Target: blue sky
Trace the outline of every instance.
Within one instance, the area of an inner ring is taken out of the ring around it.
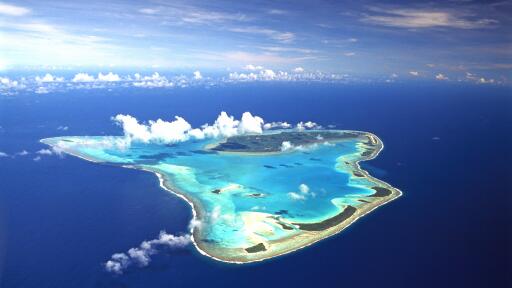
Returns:
[[[512,39],[510,30],[512,19],[512,1],[441,1],[437,2],[357,1],[107,1],[36,1],[0,1],[0,69],[7,71],[14,68],[38,67],[42,70],[49,67],[105,67],[144,68],[237,71],[249,65],[287,71],[300,67],[306,71],[318,71],[363,77],[414,77],[418,75],[441,76],[448,78],[476,76],[508,82],[512,69]]]

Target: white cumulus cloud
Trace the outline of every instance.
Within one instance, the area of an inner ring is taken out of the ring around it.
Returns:
[[[246,64],[243,68],[243,69],[253,71],[258,70],[262,70],[263,68],[262,66],[249,64],[247,66]]]
[[[238,134],[247,134],[252,133],[259,134],[263,133],[262,128],[264,121],[261,117],[255,116],[254,116],[249,112],[245,112],[242,116],[241,120],[238,126]]]
[[[57,156],[63,157],[63,151],[59,148],[54,146],[50,149],[42,149],[37,151],[36,154],[41,155],[50,156],[55,155],[59,155]]]
[[[12,80],[6,77],[0,77],[0,88],[16,88],[20,86],[18,81],[16,80]]]
[[[436,75],[435,78],[437,80],[448,80],[448,78],[443,74],[440,73]]]
[[[306,129],[319,129],[322,127],[316,123],[311,121],[304,122],[300,121],[302,122],[297,123],[296,128],[297,130],[302,131]]]
[[[194,79],[197,80],[201,80],[203,78],[201,72],[199,71],[195,71],[194,73],[193,71]]]
[[[36,82],[41,83],[42,83],[61,82],[65,80],[64,79],[63,77],[57,77],[52,75],[48,73],[46,73],[45,76],[42,77],[36,76]]]
[[[94,82],[95,80],[94,76],[92,76],[86,73],[77,73],[72,80],[72,82]]]
[[[300,193],[294,192],[289,192],[287,195],[293,200],[305,200],[309,197],[314,197],[317,195],[313,192],[310,192],[310,187],[303,183],[298,186]]]
[[[129,249],[126,253],[114,253],[111,257],[104,265],[105,269],[109,272],[118,274],[122,274],[125,269],[134,264],[142,267],[148,265],[151,260],[151,256],[158,253],[158,247],[178,248],[182,248],[191,243],[191,237],[189,234],[178,236],[161,231],[158,238],[148,241],[144,241],[137,247]]]
[[[279,121],[277,122],[273,122],[265,123],[263,127],[264,127],[265,130],[274,129],[278,128],[287,129],[291,128],[292,125],[286,122],[283,122]]]
[[[283,141],[281,147],[281,151],[288,151],[294,149],[294,147],[291,143],[290,141]]]
[[[174,87],[175,85],[176,84],[171,81],[169,81],[166,77],[161,75],[157,72],[155,72],[150,76],[142,76],[138,73],[137,72],[134,76],[135,81],[133,82],[133,86],[137,87],[146,88],[167,87]]]
[[[100,72],[97,79],[98,81],[111,82],[116,82],[121,80],[122,79],[118,75],[111,72],[107,73],[108,74],[103,74]]]
[[[299,189],[301,193],[306,194],[309,192],[309,187],[305,184],[300,184]]]
[[[305,196],[295,192],[290,192],[286,194],[293,200],[305,200],[306,198]]]
[[[199,139],[221,137],[229,137],[237,135],[250,134],[261,134],[263,131],[264,120],[260,117],[254,116],[249,112],[243,113],[240,121],[222,111],[213,124],[206,124],[198,128],[194,128],[183,118],[176,116],[174,121],[167,121],[160,119],[154,121],[150,121],[146,124],[141,123],[133,116],[119,114],[111,119],[123,127],[124,135],[131,141],[163,143],[175,143],[189,140],[191,138]]]

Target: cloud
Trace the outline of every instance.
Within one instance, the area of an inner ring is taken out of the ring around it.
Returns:
[[[143,14],[147,14],[152,15],[157,13],[161,10],[154,8],[142,8],[137,11]]]
[[[435,78],[437,80],[448,80],[448,78],[444,75],[440,73],[436,75]]]
[[[20,156],[25,156],[31,154],[27,151],[25,150],[21,150],[23,151],[18,152],[13,155],[13,157]]]
[[[291,124],[290,124],[286,122],[282,122],[278,121],[279,122],[275,122],[265,123],[263,126],[263,128],[266,130],[278,128],[281,128],[286,129],[291,128]]]
[[[75,75],[71,81],[74,82],[116,82],[121,81],[121,77],[117,74],[111,73],[113,72],[108,72],[107,74],[99,73],[96,79],[93,75],[89,75],[88,73],[81,73],[83,72],[75,74]]]
[[[262,46],[257,48],[267,51],[274,52],[292,52],[296,53],[309,54],[318,52],[317,50],[307,49],[308,48],[291,47],[271,46]]]
[[[495,80],[493,79],[487,79],[483,77],[482,77],[478,79],[477,83],[484,84],[494,84],[495,82]]]
[[[57,130],[66,131],[70,128],[67,126],[59,126],[58,125]]]
[[[4,56],[13,63],[11,65],[31,66],[46,65],[92,65],[116,63],[141,62],[137,59],[129,59],[120,51],[121,47],[115,45],[108,39],[89,34],[94,33],[94,29],[87,29],[80,31],[75,29],[71,32],[65,30],[70,25],[53,25],[40,18],[35,18],[21,17],[15,21],[6,21],[0,18],[0,29],[2,32],[2,37],[0,37],[0,44]],[[40,10],[38,15],[42,15]],[[73,19],[79,21],[79,19]]]
[[[356,38],[350,38],[348,39],[347,40],[347,41],[353,43],[358,42],[358,39]]]
[[[59,147],[52,146],[52,148],[50,149],[42,149],[37,151],[36,154],[41,155],[50,156],[54,155],[58,155],[59,157],[63,157],[64,154],[63,153],[62,149],[58,148]]]
[[[316,193],[310,191],[310,190],[309,186],[303,183],[301,184],[300,184],[298,188],[300,193],[294,192],[289,192],[287,195],[293,200],[305,200],[309,197],[316,197]]]
[[[304,68],[300,67],[297,67],[293,69],[293,72],[296,73],[303,73],[305,71]]]
[[[86,73],[78,73],[73,77],[72,82],[94,82],[95,80],[94,76],[92,76]]]
[[[278,9],[271,9],[267,11],[268,14],[275,15],[283,15],[288,14],[288,12],[284,10]]]
[[[212,125],[206,124],[198,128],[193,128],[184,118],[176,116],[174,121],[165,121],[161,119],[154,121],[149,121],[147,125],[139,123],[135,117],[120,114],[112,118],[117,123],[122,126],[125,137],[130,141],[138,141],[146,143],[152,142],[159,143],[173,143],[186,141],[192,138],[197,139],[223,137],[229,137],[237,135],[252,134],[262,134],[264,121],[261,117],[253,116],[249,111],[242,114],[241,120],[237,120],[223,111]]]
[[[38,87],[34,92],[37,94],[45,94],[49,93],[49,91],[47,87]]]
[[[202,222],[201,221],[194,218],[194,219],[191,220],[188,226],[188,229],[192,232],[193,229],[197,228],[202,226]]]
[[[419,72],[417,71],[409,71],[409,74],[413,76],[419,76]]]
[[[262,70],[263,68],[264,67],[260,66],[255,65],[257,66],[250,64],[246,65],[242,68],[245,70],[255,71],[256,70]]]
[[[39,83],[47,83],[56,82],[60,82],[64,81],[64,78],[62,77],[57,77],[52,75],[48,73],[46,73],[45,76],[42,77],[36,76],[35,80]]]
[[[249,112],[244,112],[241,119],[240,123],[238,126],[238,134],[260,134],[264,131],[262,131],[262,127],[264,123],[264,121],[261,117],[255,116],[254,116]]]
[[[0,158],[8,157],[9,155],[7,153],[3,152],[0,151]]]
[[[244,112],[242,116],[241,121],[236,120],[233,116],[229,116],[226,112],[221,112],[221,113],[213,125],[203,125],[201,130],[205,137],[229,137],[237,135],[250,134],[254,133],[258,134],[262,133],[262,126],[264,122],[263,119],[257,116],[252,116],[251,112]]]
[[[491,78],[488,78],[477,76],[469,72],[466,72],[466,76],[465,78],[478,84],[492,84],[496,83],[496,80]]]
[[[64,150],[70,146],[79,145],[83,147],[88,147],[98,149],[109,149],[113,148],[121,150],[126,150],[130,145],[130,139],[127,137],[120,138],[120,137],[105,136],[100,140],[93,140],[86,138],[76,139],[72,145],[68,142],[64,141],[60,141],[55,145],[56,149],[60,150]]]
[[[20,87],[19,82],[15,80],[12,80],[6,77],[0,77],[0,88],[16,88]]]
[[[351,57],[351,56],[355,56],[357,54],[354,52],[348,52],[344,53],[344,56]]]
[[[290,192],[286,194],[293,200],[304,200],[307,198],[303,195],[299,194],[295,192]]]
[[[316,143],[306,146],[298,145],[294,145],[289,141],[283,141],[281,145],[281,151],[285,152],[290,151],[305,151],[313,149],[315,149],[320,145]],[[327,145],[331,146],[334,145],[328,142],[324,142],[323,145]]]
[[[28,14],[31,12],[30,9],[24,7],[12,5],[4,3],[0,3],[0,14],[1,14],[9,16],[23,16]]]
[[[151,260],[151,256],[157,254],[160,247],[175,248],[183,248],[191,242],[191,237],[189,234],[178,236],[161,231],[158,238],[148,241],[144,241],[137,247],[129,249],[126,253],[114,253],[111,257],[104,265],[106,271],[118,274],[122,274],[126,269],[132,265],[137,265],[141,267],[147,266]]]
[[[253,73],[248,73],[250,74],[243,73],[233,72],[229,74],[229,80],[238,81],[245,81],[256,80],[258,79],[258,75]]]
[[[203,78],[200,71],[195,71],[194,73],[193,71],[194,79],[197,80],[201,80]]]
[[[124,134],[129,138],[134,140],[138,140],[143,142],[147,142],[151,139],[151,135],[147,126],[138,123],[138,120],[130,115],[124,115],[120,114],[112,118],[123,127]]]
[[[293,149],[294,147],[291,143],[290,141],[283,141],[281,147],[281,151],[288,151]]]
[[[99,81],[110,82],[114,82],[119,81],[121,80],[119,76],[120,75],[115,74],[111,72],[110,72],[107,74],[103,74],[100,72],[97,79]]]
[[[370,15],[365,15],[361,20],[368,23],[385,26],[405,28],[429,28],[444,27],[464,29],[474,29],[491,27],[497,24],[498,21],[491,19],[474,19],[473,15],[469,13],[461,11],[442,10],[430,9],[386,9],[378,7],[371,7],[370,10],[378,14]]]
[[[267,65],[271,64],[294,63],[299,62],[304,59],[300,57],[295,57],[283,56],[277,53],[271,53],[267,52],[261,53],[252,53],[245,51],[226,51],[228,52],[217,53],[207,52],[201,57],[206,61],[219,61],[219,59],[223,59],[224,62],[229,63],[233,63],[233,65],[240,65],[240,63],[266,63]]]
[[[54,153],[49,149],[42,149],[38,151],[35,153],[42,155],[51,155]]]
[[[306,129],[319,129],[322,127],[316,123],[311,121],[304,122],[300,121],[302,122],[297,123],[296,128],[297,130],[302,131]]]
[[[256,27],[246,27],[242,28],[241,27],[237,28],[232,28],[228,30],[232,32],[251,34],[255,34],[267,36],[267,37],[280,42],[287,43],[292,42],[295,38],[295,34],[290,32],[281,32],[276,30],[264,28]]]
[[[260,72],[261,77],[266,80],[271,80],[275,78],[276,77],[276,73],[273,70],[269,69],[264,69],[264,70]]]
[[[243,73],[233,72],[229,74],[229,78],[230,80],[239,81],[249,81],[260,80],[264,81],[279,80],[291,80],[291,78],[287,72],[280,71],[276,72],[270,69],[263,69],[256,74],[254,73],[248,73],[250,74]]]
[[[299,188],[300,192],[304,194],[308,194],[309,190],[309,187],[305,184],[300,184]]]
[[[139,73],[134,74],[135,81],[133,82],[133,86],[137,87],[146,88],[167,87],[173,87],[176,85],[173,82],[168,80],[165,76],[161,76],[158,72],[154,72],[151,76],[146,76],[142,77]]]

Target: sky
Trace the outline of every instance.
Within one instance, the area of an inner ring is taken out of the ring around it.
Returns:
[[[467,79],[479,82],[508,82],[512,76],[512,1],[415,1],[194,1],[54,1],[0,1],[0,69],[4,74],[14,69],[50,69],[79,67],[182,70],[199,71],[221,71],[241,73],[269,69],[291,73],[323,73],[359,77],[411,78],[424,76],[434,80]]]

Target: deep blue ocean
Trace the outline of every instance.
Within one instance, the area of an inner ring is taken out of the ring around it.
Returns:
[[[29,155],[0,158],[0,287],[224,287],[505,287],[510,284],[512,272],[511,170],[512,89],[504,87],[457,84],[414,84],[366,85],[261,83],[233,85],[209,88],[193,87],[178,89],[140,89],[128,88],[76,90],[39,95],[22,93],[12,96],[0,96],[0,150],[11,155],[26,149]],[[73,157],[43,156],[40,161],[34,161],[36,151],[46,147],[38,142],[41,138],[66,135],[119,135],[123,132],[109,118],[119,113],[130,114],[142,120],[182,116],[195,126],[214,121],[221,110],[239,117],[244,110],[260,116],[267,121],[314,121],[325,126],[373,132],[383,140],[385,148],[378,158],[362,165],[377,177],[402,190],[402,197],[376,210],[339,234],[300,251],[260,263],[243,265],[224,264],[200,255],[192,246],[181,250],[165,250],[155,256],[147,268],[131,267],[122,276],[105,272],[102,265],[113,253],[125,251],[157,236],[160,230],[178,234],[185,231],[191,216],[191,209],[184,201],[161,189],[155,176],[145,172],[92,163]],[[69,127],[68,131],[58,130],[59,125]]]

